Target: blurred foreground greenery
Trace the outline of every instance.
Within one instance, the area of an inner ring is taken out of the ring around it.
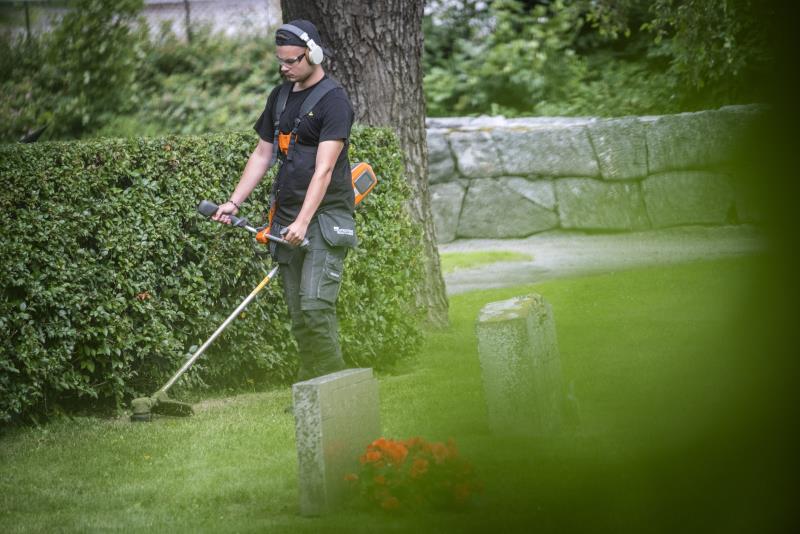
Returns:
[[[791,502],[791,434],[786,432],[785,381],[780,375],[780,334],[770,306],[778,288],[769,259],[759,256],[636,270],[454,296],[451,301],[451,328],[430,334],[414,369],[380,376],[381,420],[385,436],[395,438],[418,436],[437,441],[454,438],[463,456],[473,463],[486,488],[470,509],[459,513],[387,514],[348,509],[325,518],[302,518],[297,515],[297,485],[292,416],[281,411],[290,400],[288,387],[196,402],[196,416],[185,419],[161,418],[150,424],[132,424],[126,419],[66,418],[40,427],[12,429],[0,438],[0,528],[3,532],[123,530],[127,532],[168,531],[371,532],[388,529],[427,532],[483,532],[499,529],[514,532],[769,532],[785,527]],[[474,330],[477,313],[485,303],[534,291],[553,304],[565,381],[570,384],[580,404],[581,426],[549,441],[492,435],[488,432]]]
[[[427,0],[424,22],[424,87],[428,116],[493,115],[578,115],[609,116],[671,113],[769,100],[768,92],[780,74],[774,56],[779,52],[774,29],[781,16],[773,1],[741,0],[655,0],[493,0]],[[47,124],[43,139],[72,139],[90,136],[130,137],[146,135],[191,134],[249,128],[261,113],[269,90],[279,82],[270,27],[251,36],[229,37],[195,26],[191,43],[180,38],[167,26],[152,31],[139,17],[142,0],[70,0],[73,7],[53,31],[29,39],[0,36],[0,141],[10,142]]]

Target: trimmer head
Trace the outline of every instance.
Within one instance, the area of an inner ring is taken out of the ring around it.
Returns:
[[[152,420],[152,415],[151,413],[148,413],[144,414],[131,414],[130,419],[133,422],[151,422]]]
[[[160,414],[172,416],[188,416],[194,413],[191,405],[173,400],[168,397],[166,391],[186,372],[196,359],[200,357],[206,349],[222,332],[246,307],[255,297],[276,275],[280,268],[276,265],[259,284],[203,344],[182,366],[159,391],[150,397],[135,398],[131,403],[132,413],[130,417],[131,421],[144,422],[152,421],[152,414]],[[211,217],[218,211],[218,205],[204,199],[198,206],[198,211],[206,217]],[[258,234],[258,230],[250,226],[245,219],[241,219],[231,215],[230,220],[233,225],[242,227],[251,232]],[[290,246],[285,240],[274,236],[268,236],[269,240]],[[301,246],[307,246],[307,238]]]
[[[138,422],[151,422],[153,413],[157,414],[175,416],[189,416],[194,413],[191,405],[170,399],[164,391],[160,391],[150,397],[135,398],[131,403],[132,413],[130,417],[131,421]]]
[[[155,403],[154,398],[148,397],[139,398],[133,399],[131,403],[132,413],[130,417],[131,421],[138,422],[148,422],[152,420],[152,409]]]
[[[193,415],[194,412],[191,404],[180,402],[169,398],[166,392],[160,391],[150,398],[156,400],[151,410],[154,413],[162,415],[179,416],[188,416]]]

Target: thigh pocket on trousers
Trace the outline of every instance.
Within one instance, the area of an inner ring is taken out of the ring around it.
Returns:
[[[317,298],[321,300],[332,304],[336,301],[341,285],[343,270],[344,259],[330,253],[326,254],[317,292]]]

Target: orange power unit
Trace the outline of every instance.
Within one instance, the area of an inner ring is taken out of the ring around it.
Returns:
[[[365,162],[360,162],[352,166],[351,172],[356,206],[371,192],[377,183],[377,179],[371,166]]]

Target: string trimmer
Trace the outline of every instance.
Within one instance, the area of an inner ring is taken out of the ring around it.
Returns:
[[[225,329],[247,306],[277,273],[279,266],[275,266],[203,344],[183,365],[168,382],[155,393],[149,397],[135,398],[131,403],[132,412],[131,421],[151,421],[152,413],[177,416],[190,416],[193,412],[192,405],[171,399],[166,395],[169,389],[193,364]],[[202,200],[198,207],[198,211],[206,217],[210,217],[216,213],[218,206],[210,201]],[[231,216],[231,224],[236,227],[240,227],[258,235],[259,230],[249,225],[245,219]],[[288,242],[278,237],[267,235],[266,238],[287,246],[291,246]],[[308,242],[306,239],[300,247],[306,246]]]

